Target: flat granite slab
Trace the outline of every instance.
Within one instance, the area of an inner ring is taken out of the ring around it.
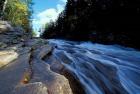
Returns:
[[[12,62],[6,66],[0,69],[0,94],[11,94],[16,87],[17,86],[20,84],[21,84],[21,80],[26,70],[27,69],[29,68],[29,64],[28,63],[30,58],[30,54],[29,53],[27,54],[21,55],[18,59],[13,62]]]
[[[41,45],[37,43],[36,46],[24,45],[24,47],[20,46],[21,47],[16,47],[14,48],[18,48],[14,51],[18,54],[17,58],[13,59],[15,61],[8,61],[11,63],[9,63],[4,66],[0,68],[0,94],[73,94],[70,86],[69,83],[68,79],[64,76],[55,72],[50,69],[50,65],[48,64],[43,60],[44,58],[49,56],[53,50],[53,47],[42,42],[43,44]],[[1,59],[2,61],[6,60],[10,60],[10,56],[9,58],[5,58],[6,55],[14,56],[14,53],[5,52],[1,52],[0,55],[1,55]],[[40,40],[39,41],[40,43]],[[6,54],[3,54],[4,53]]]
[[[13,51],[0,51],[0,68],[8,64],[14,60],[18,58],[18,53],[17,53]]]

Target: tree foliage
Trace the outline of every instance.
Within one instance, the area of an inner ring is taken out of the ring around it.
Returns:
[[[90,40],[95,42],[116,44],[116,43],[125,45],[130,46],[138,46],[138,43],[135,41],[139,41],[139,36],[138,32],[140,31],[140,19],[139,21],[140,13],[140,0],[68,0],[64,11],[59,15],[58,20],[53,24],[55,25],[50,25],[44,32],[42,35],[43,38],[63,38],[73,40]]]
[[[32,7],[31,9],[32,5],[32,0],[8,0],[6,5],[4,13],[1,15],[3,15],[3,19],[11,22],[12,24],[16,26],[20,26],[23,27],[27,32],[31,27],[30,20],[32,13]],[[1,6],[1,11],[2,9],[2,8]],[[0,5],[2,6],[2,4]]]

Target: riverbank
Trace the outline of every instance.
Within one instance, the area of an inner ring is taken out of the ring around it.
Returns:
[[[43,60],[44,56],[45,57],[52,52],[53,48],[52,46],[48,45],[48,42],[44,40],[38,39],[31,39],[23,43],[26,43],[24,44],[20,43],[12,46],[10,47],[5,47],[7,48],[0,51],[2,53],[3,51],[3,54],[0,55],[0,66],[1,64],[0,71],[0,87],[1,89],[0,94],[43,94],[72,94],[71,88],[70,88],[68,79],[62,75],[51,70],[50,69],[50,65],[46,63]],[[16,55],[13,54],[16,53]]]
[[[13,28],[9,23],[5,21],[1,21],[0,28],[0,41],[1,39],[0,46],[0,85],[1,91],[0,89],[0,94],[73,94],[67,78],[64,76],[51,70],[50,65],[46,63],[43,59],[45,57],[51,53],[52,53],[54,47],[50,45],[49,45],[47,41],[39,38],[32,38],[29,32],[22,31],[21,28]]]

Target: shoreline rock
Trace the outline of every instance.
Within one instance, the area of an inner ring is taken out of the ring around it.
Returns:
[[[46,63],[43,59],[45,57],[53,51],[53,47],[45,42],[47,41],[45,40],[41,40],[44,42],[40,42],[40,40],[29,39],[31,40],[24,42],[26,44],[22,44],[22,42],[18,44],[5,48],[5,51],[3,50],[0,51],[0,58],[4,57],[7,54],[14,56],[13,53],[15,53],[16,53],[19,55],[16,59],[14,63],[14,61],[9,61],[9,65],[4,67],[0,70],[0,76],[5,75],[4,78],[0,78],[0,83],[4,84],[3,85],[1,88],[0,94],[11,94],[10,92],[14,92],[12,94],[52,94],[73,94],[72,90],[71,89],[69,81],[64,75],[57,73],[50,69],[50,65]],[[31,76],[27,84],[22,83],[21,85],[22,79],[25,79],[25,71],[27,75],[28,74],[31,74],[28,76]],[[14,84],[13,84],[8,81],[10,81],[8,74],[13,75],[11,80],[12,80]],[[6,52],[12,50],[14,52]],[[37,92],[35,93],[30,93],[32,92]],[[16,71],[18,71],[18,75],[17,73]],[[16,67],[21,66],[18,68]],[[9,70],[13,69],[12,70],[12,71]],[[8,60],[10,59],[5,59]],[[32,40],[32,44],[31,42]]]
[[[34,82],[36,83],[32,83],[25,85],[27,84],[23,85],[16,87],[16,88],[13,92],[12,94],[48,94],[48,91],[46,86],[41,82]]]
[[[35,38],[31,39],[30,34],[31,33],[25,32],[20,28],[13,28],[8,22],[4,21],[0,21],[0,41],[1,39],[0,46],[0,85],[1,91],[0,89],[0,94],[73,94],[72,90],[71,89],[70,84],[68,80],[64,75],[57,73],[54,71],[50,69],[50,65],[45,62],[44,59],[45,57],[46,59],[51,52],[52,54],[53,48],[47,41],[40,38]]]
[[[8,64],[18,58],[18,54],[16,52],[12,51],[0,51],[0,68]]]

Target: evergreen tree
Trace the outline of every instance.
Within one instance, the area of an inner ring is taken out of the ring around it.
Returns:
[[[96,42],[111,44],[116,43],[135,47],[133,46],[139,47],[137,42],[135,41],[139,41],[139,36],[138,32],[140,31],[140,18],[139,20],[140,14],[140,0],[68,0],[64,11],[63,13],[59,15],[58,20],[54,23],[55,27],[50,26],[51,29],[46,29],[43,36],[45,38],[63,38],[73,40],[90,40]],[[62,18],[61,15],[65,15]],[[56,36],[51,36],[54,35]]]

